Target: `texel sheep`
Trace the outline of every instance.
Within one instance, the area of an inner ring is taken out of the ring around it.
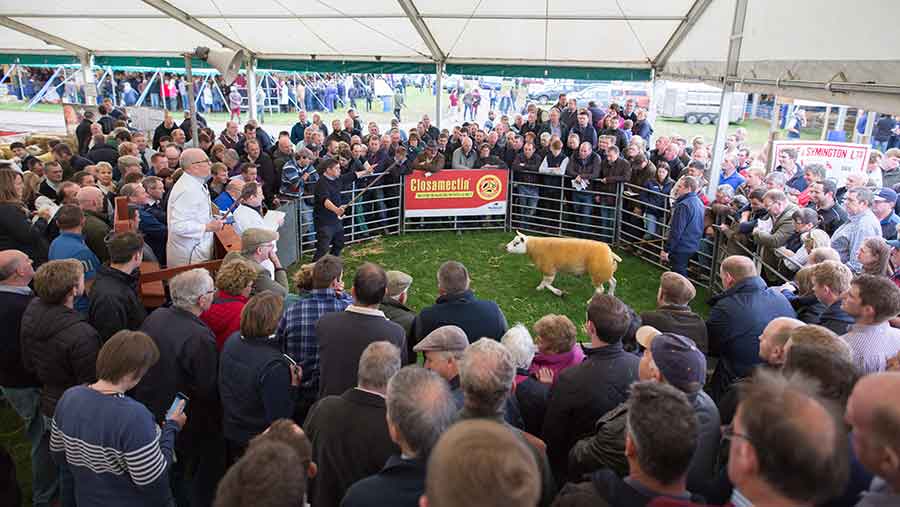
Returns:
[[[579,275],[589,273],[597,293],[604,293],[604,283],[609,282],[609,295],[614,295],[616,281],[613,275],[621,258],[616,255],[606,243],[583,239],[527,236],[517,231],[515,238],[505,246],[508,253],[527,254],[544,276],[536,290],[548,289],[557,296],[563,295],[563,291],[552,286],[557,272],[565,272]]]

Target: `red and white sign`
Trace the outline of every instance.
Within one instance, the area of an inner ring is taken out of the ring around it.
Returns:
[[[439,217],[464,216],[505,215],[507,207],[509,174],[507,170],[491,169],[465,169],[461,170],[442,170],[427,177],[425,172],[417,171],[406,177],[404,188],[404,207],[406,217]]]
[[[778,165],[780,150],[791,147],[797,151],[797,161],[802,166],[812,163],[822,164],[826,169],[828,178],[836,180],[838,187],[844,186],[847,175],[856,172],[866,172],[869,156],[870,146],[863,144],[859,144],[819,141],[776,141],[774,145],[773,168]]]

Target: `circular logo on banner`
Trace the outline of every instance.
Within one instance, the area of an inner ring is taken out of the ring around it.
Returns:
[[[494,200],[502,191],[501,180],[496,175],[489,174],[481,177],[476,184],[476,190],[479,197],[486,201]]]

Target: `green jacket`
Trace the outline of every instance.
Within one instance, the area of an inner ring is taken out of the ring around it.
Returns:
[[[92,252],[97,256],[101,263],[105,263],[109,260],[109,256],[106,245],[105,238],[109,233],[111,228],[102,214],[89,210],[85,210],[85,223],[82,232],[85,242]]]

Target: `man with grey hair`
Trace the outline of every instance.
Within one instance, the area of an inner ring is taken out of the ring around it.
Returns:
[[[359,480],[379,472],[389,457],[401,451],[391,439],[387,423],[385,398],[389,382],[401,367],[401,350],[387,341],[378,341],[367,345],[359,360],[357,386],[349,389],[340,395],[327,396],[318,401],[310,410],[303,427],[313,445],[313,461],[318,465],[319,473],[314,480],[310,503],[314,506],[337,506],[350,486]]]
[[[399,446],[401,453],[392,455],[380,472],[356,483],[348,490],[341,503],[342,507],[378,507],[386,505],[416,505],[425,488],[426,464],[431,451],[441,435],[454,420],[456,408],[446,384],[435,372],[413,365],[402,369],[390,380],[386,394],[387,424],[391,439]]]
[[[288,292],[288,282],[286,271],[282,268],[277,256],[274,252],[275,243],[278,239],[278,233],[264,228],[249,228],[241,233],[241,252],[230,252],[223,258],[223,265],[238,259],[247,260],[257,271],[257,277],[253,285],[252,295],[258,294],[264,291],[271,291],[285,298]],[[272,273],[261,262],[271,259],[275,265],[274,279]]]
[[[772,224],[768,228],[760,227],[762,220],[753,231],[752,235],[757,244],[763,247],[763,260],[767,266],[778,266],[778,260],[774,251],[785,245],[795,232],[794,213],[798,208],[790,202],[786,193],[779,190],[768,190],[764,196],[763,202],[768,214],[767,221]]]
[[[413,327],[414,342],[418,342],[436,328],[446,325],[456,325],[466,333],[470,343],[482,337],[487,337],[498,341],[506,331],[508,326],[505,316],[495,301],[477,299],[470,287],[469,273],[464,265],[455,261],[448,261],[441,265],[437,274],[439,296],[435,304],[422,310],[415,320]]]
[[[209,308],[214,298],[215,288],[212,277],[206,269],[197,268],[179,274],[170,280],[169,285],[173,306],[156,308],[145,320],[140,329],[151,337],[159,349],[159,361],[153,365],[132,392],[133,397],[147,406],[157,421],[164,421],[166,413],[177,393],[185,393],[190,400],[191,417],[177,437],[175,447],[178,454],[178,464],[170,473],[174,481],[188,474],[192,475],[191,491],[192,505],[211,505],[216,484],[225,472],[224,440],[218,420],[221,416],[217,390],[218,354],[213,333],[198,316]]]
[[[577,484],[569,484],[560,493],[559,502],[567,505],[577,497],[584,505],[647,505],[658,499],[674,505],[703,504],[705,499],[691,494],[687,489],[687,478],[693,455],[698,446],[698,425],[694,410],[684,393],[673,386],[651,381],[634,383],[630,389],[630,395],[625,404],[627,408],[624,441],[624,451],[628,464],[628,474],[623,480],[612,469],[603,469],[593,473],[590,481]]]
[[[460,375],[464,400],[464,404],[458,415],[458,420],[485,419],[501,423],[521,436],[529,445],[534,453],[540,468],[542,479],[542,492],[540,505],[549,505],[555,493],[555,486],[544,449],[545,445],[539,438],[510,426],[503,418],[503,408],[513,389],[516,370],[512,354],[503,344],[488,338],[481,338],[467,348],[460,365]]]
[[[846,264],[855,273],[862,271],[862,265],[858,258],[859,251],[865,239],[872,237],[881,237],[882,231],[880,222],[871,209],[874,199],[872,191],[864,187],[856,187],[847,191],[844,201],[844,205],[848,215],[848,221],[839,227],[831,237],[831,247],[839,253],[842,263]]]
[[[180,165],[185,174],[176,182],[170,193],[167,206],[168,227],[167,252],[167,267],[175,267],[193,263],[207,261],[213,257],[214,232],[222,230],[224,223],[222,219],[214,218],[211,211],[209,190],[205,182],[210,175],[211,162],[205,152],[198,148],[188,148],[181,154]]]
[[[231,148],[224,151],[223,156],[223,162],[226,166],[228,170],[228,176],[231,177],[236,176],[240,173],[239,164],[240,160],[240,156],[236,150]]]

